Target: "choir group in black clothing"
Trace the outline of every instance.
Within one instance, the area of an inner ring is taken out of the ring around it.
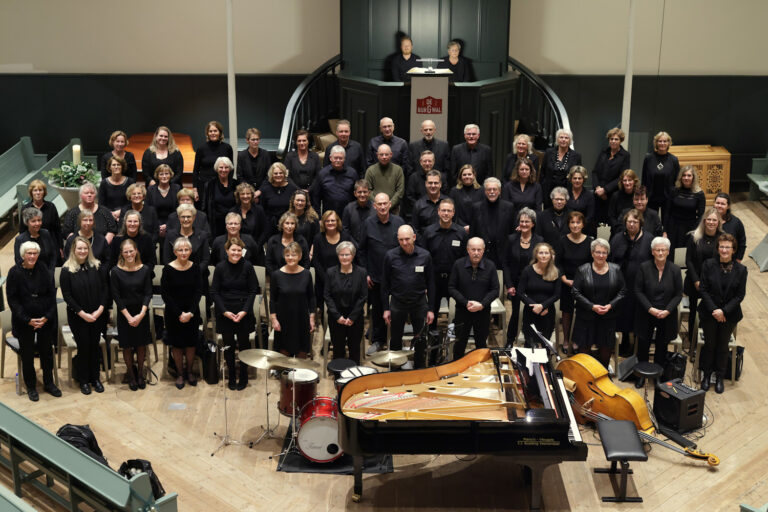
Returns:
[[[244,389],[249,379],[246,366],[236,364],[235,352],[252,346],[249,337],[258,326],[253,303],[267,284],[259,282],[253,265],[264,266],[269,284],[268,308],[275,349],[288,356],[311,357],[311,335],[326,318],[336,359],[347,356],[359,363],[366,303],[371,320],[369,354],[387,347],[387,324],[391,329],[390,349],[401,348],[403,327],[409,317],[417,333],[425,322],[434,330],[442,298],[455,304],[456,341],[452,357],[462,357],[471,332],[478,348],[486,346],[493,302],[506,296],[512,307],[505,344],[516,343],[521,309],[525,344],[539,343],[532,325],[548,339],[555,329],[558,306],[566,353],[594,351],[607,366],[618,334],[634,335],[640,360],[665,361],[668,342],[678,337],[678,307],[684,292],[690,300],[689,338],[697,342],[697,314],[705,338],[699,365],[705,390],[714,374],[716,391],[722,394],[728,343],[740,318],[746,283],[744,226],[730,211],[730,196],[718,193],[714,207],[707,209],[695,169],[681,166],[670,150],[671,138],[665,131],[654,136],[654,150],[644,160],[641,181],[629,166],[629,154],[620,146],[626,135],[617,127],[607,133],[608,147],[601,151],[590,176],[568,130],[558,130],[555,145],[538,158],[528,135],[517,134],[499,179],[495,177],[489,147],[479,143],[480,127],[467,124],[464,142],[452,148],[439,138],[432,120],[422,123],[422,139],[410,144],[394,135],[394,121],[385,117],[365,150],[350,138],[351,122],[341,119],[323,163],[309,147],[309,132],[296,133],[296,148],[281,162],[273,162],[268,152],[259,148],[261,133],[253,127],[246,132],[247,148],[237,154],[237,174],[221,123],[212,120],[205,128],[206,142],[196,150],[191,189],[181,186],[183,159],[168,128],[161,125],[141,160],[147,187],[137,181],[135,157],[126,150],[126,133],[114,131],[99,165],[104,177],[98,189],[88,182],[80,188],[80,203],[59,217],[42,181],[32,181],[15,250],[16,263],[7,276],[7,294],[23,363],[22,374],[30,399],[37,400],[33,358],[40,353],[44,390],[55,396],[62,394],[52,380],[52,344],[56,338],[55,267],[61,266],[59,281],[78,351],[77,374],[83,394],[105,390],[99,379],[99,339],[113,310],[131,390],[143,389],[146,347],[151,340],[149,319],[156,263],[163,264],[159,291],[165,304],[164,341],[172,347],[179,389],[198,382],[191,369],[204,308],[214,307],[216,331],[223,337],[230,389]],[[674,249],[685,249],[685,280],[674,260]],[[610,226],[610,241],[596,236],[599,224]],[[417,346],[414,365],[424,366],[423,346]]]

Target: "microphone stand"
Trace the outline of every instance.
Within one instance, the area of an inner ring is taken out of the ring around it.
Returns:
[[[228,402],[227,389],[224,379],[224,371],[226,364],[224,356],[225,351],[232,348],[229,346],[223,346],[219,348],[221,353],[220,374],[220,378],[224,395],[225,433],[221,434],[214,432],[214,436],[219,438],[221,441],[220,443],[211,454],[211,458],[221,449],[226,446],[233,445],[246,445],[251,449],[253,446],[253,441],[249,441],[233,440],[229,434],[228,425],[227,402]]]

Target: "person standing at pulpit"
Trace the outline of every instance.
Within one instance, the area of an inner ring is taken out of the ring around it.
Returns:
[[[438,63],[437,67],[450,69],[453,74],[450,78],[454,82],[466,82],[472,80],[472,71],[470,62],[460,54],[461,50],[461,44],[456,40],[451,40],[447,46],[448,55],[444,57],[442,61]]]
[[[414,67],[419,67],[422,65],[416,61],[422,58],[412,52],[413,48],[413,42],[410,37],[406,36],[400,39],[400,53],[395,55],[392,61],[390,70],[391,72],[391,80],[397,82],[409,82],[410,78],[407,72]]]

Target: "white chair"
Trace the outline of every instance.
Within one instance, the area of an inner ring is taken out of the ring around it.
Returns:
[[[611,228],[610,226],[605,224],[601,224],[597,229],[597,237],[605,240],[608,241],[610,240],[611,232]]]

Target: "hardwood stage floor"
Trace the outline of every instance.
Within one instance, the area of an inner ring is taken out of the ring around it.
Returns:
[[[90,424],[112,468],[129,458],[149,458],[166,490],[179,493],[179,508],[182,512],[289,510],[293,512],[329,510],[369,511],[374,510],[526,510],[529,504],[520,468],[502,457],[395,456],[395,473],[383,475],[365,475],[363,501],[352,503],[352,476],[289,473],[275,472],[276,462],[268,457],[280,451],[287,420],[280,417],[279,439],[266,440],[252,448],[231,445],[211,456],[219,441],[213,434],[224,430],[223,393],[221,386],[200,385],[177,390],[169,378],[140,392],[131,392],[125,384],[107,384],[105,393],[86,396],[66,383],[67,368],[59,369],[64,396],[57,400],[42,392],[38,404],[14,393],[15,356],[6,361],[5,378],[0,381],[0,400],[53,432],[65,423]],[[691,511],[736,510],[740,502],[758,507],[768,502],[768,407],[763,385],[768,372],[768,351],[764,340],[768,327],[768,274],[761,275],[751,258],[745,258],[750,273],[743,320],[738,329],[738,342],[746,347],[743,377],[735,385],[726,380],[726,393],[717,396],[712,389],[706,396],[707,429],[698,447],[719,456],[722,462],[716,469],[654,445],[646,463],[632,463],[635,472],[629,481],[629,496],[643,496],[643,504],[602,504],[600,496],[614,494],[607,475],[594,475],[593,468],[607,466],[600,443],[590,428],[582,428],[582,436],[590,445],[587,462],[569,462],[548,468],[543,481],[545,510],[640,510]],[[244,392],[228,392],[230,432],[234,439],[252,440],[259,436],[265,419],[263,370]],[[768,211],[758,202],[734,203],[734,213],[742,219],[747,230],[749,254],[768,230]],[[273,424],[278,416],[275,405],[279,397],[279,382],[269,379],[271,417]],[[41,510],[59,510],[45,498],[25,492],[25,499]],[[12,243],[0,250],[0,266],[5,276],[12,262]],[[333,396],[331,379],[324,379],[318,389],[319,395]],[[0,469],[1,483],[9,487],[9,474]],[[155,372],[161,372],[161,363],[154,363]]]

